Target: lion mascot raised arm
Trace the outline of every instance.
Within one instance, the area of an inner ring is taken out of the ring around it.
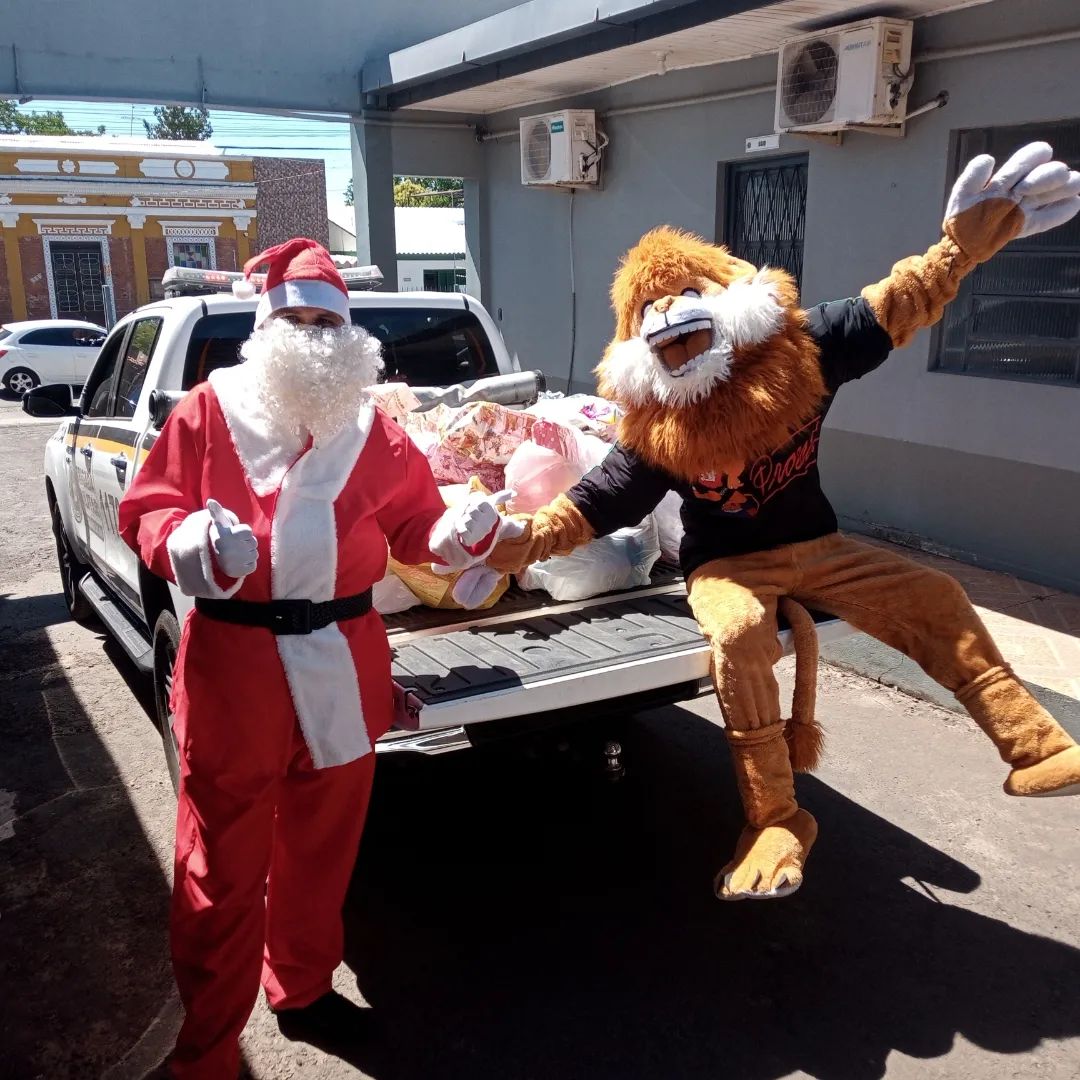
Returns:
[[[790,620],[798,642],[817,644],[805,605],[841,619],[908,655],[957,697],[1012,768],[1003,786],[1010,795],[1037,796],[1080,792],[1080,748],[1015,677],[961,588],[953,578],[842,535],[818,477],[818,444],[823,421],[841,384],[868,374],[921,329],[937,322],[965,276],[1012,240],[1062,225],[1080,211],[1080,174],[1053,160],[1050,146],[1038,142],[1020,150],[995,174],[995,160],[985,155],[971,161],[952,190],[941,239],[926,254],[900,261],[885,280],[863,289],[861,296],[801,310],[794,281],[781,270],[759,269],[689,234],[662,226],[648,233],[625,257],[613,280],[616,332],[597,370],[600,392],[623,408],[618,447],[574,488],[524,521],[522,536],[498,544],[488,565],[511,572],[642,520],[672,488],[682,496],[685,537],[680,553],[692,610],[712,650],[712,672],[747,821],[732,859],[716,876],[716,894],[725,900],[784,897],[799,888],[818,825],[796,802],[792,772],[814,767],[819,749],[818,732],[805,714],[814,692],[796,665],[795,724],[783,721],[774,666],[781,652],[777,636],[777,608]]]

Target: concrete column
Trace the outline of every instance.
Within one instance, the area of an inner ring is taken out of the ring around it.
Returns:
[[[251,228],[250,224],[246,224],[242,229],[240,220],[234,219],[236,227],[237,263],[237,269],[242,271],[245,263],[251,256],[249,238],[246,229]]]
[[[388,114],[368,114],[351,125],[351,138],[357,257],[359,265],[378,265],[384,277],[383,288],[392,291],[397,289],[397,267],[395,224],[394,220],[392,131]]]
[[[466,292],[483,303],[483,283],[486,275],[487,259],[487,218],[483,182],[477,179],[466,178],[463,183],[466,253],[465,257],[466,271]]]
[[[27,305],[23,280],[23,272],[17,231],[18,213],[4,214],[2,221],[5,256],[5,264],[8,281],[12,317],[11,321],[27,320]]]
[[[149,289],[149,280],[146,257],[144,225],[146,221],[146,216],[141,214],[128,214],[128,222],[130,226],[132,258],[135,278],[136,306],[141,306],[149,303],[150,298]]]

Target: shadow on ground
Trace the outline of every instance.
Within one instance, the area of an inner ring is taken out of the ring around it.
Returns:
[[[61,596],[0,599],[0,1023],[0,1077],[100,1077],[138,1041],[173,994],[166,938],[168,887],[112,758],[95,731],[44,629],[67,618]]]
[[[1080,983],[1080,951],[937,900],[938,890],[969,894],[980,885],[978,874],[809,777],[799,782],[823,829],[802,892],[783,903],[721,904],[711,896],[710,879],[732,848],[741,817],[721,732],[688,712],[672,708],[629,725],[624,736],[633,769],[622,784],[610,785],[594,773],[494,751],[382,770],[347,912],[347,956],[378,1032],[351,1061],[380,1080],[506,1080],[779,1078],[798,1070],[826,1080],[882,1077],[891,1050],[927,1060],[947,1053],[958,1036],[999,1054],[1023,1053],[1045,1040],[1080,1035],[1074,988]],[[851,880],[857,852],[861,880]]]

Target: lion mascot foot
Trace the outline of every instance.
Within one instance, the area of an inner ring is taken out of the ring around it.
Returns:
[[[765,727],[749,730],[725,729],[747,822],[737,845],[735,856],[718,874],[714,883],[716,895],[722,900],[769,899],[790,895],[802,885],[804,864],[817,835],[817,823],[811,814],[799,808],[795,799],[793,773],[785,732],[786,724],[782,721]]]
[[[1080,795],[1080,746],[1073,745],[1031,766],[1013,768],[1005,782],[1004,789],[1009,795],[1037,797]]]
[[[719,872],[714,883],[716,894],[721,900],[774,899],[791,895],[801,886],[805,861],[817,835],[817,822],[806,810],[799,809],[791,818],[766,828],[745,827],[738,842],[734,858]]]
[[[998,666],[990,669],[959,691],[956,696],[997,747],[1003,760],[1013,767],[1003,786],[1006,794],[1029,797],[1080,794],[1080,747],[1016,678],[1008,667]]]

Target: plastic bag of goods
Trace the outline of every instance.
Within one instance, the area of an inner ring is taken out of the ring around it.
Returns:
[[[650,584],[652,569],[660,556],[656,524],[651,515],[638,526],[621,530],[583,546],[567,556],[555,556],[527,568],[518,575],[518,584],[527,591],[542,590],[559,602],[583,600],[606,593],[624,590]]]
[[[670,561],[678,563],[684,531],[681,515],[683,500],[677,492],[671,491],[663,499],[654,512],[657,526],[660,549],[664,557]]]
[[[420,605],[421,602],[407,586],[388,568],[384,577],[373,586],[373,607],[382,615],[392,615]]]
[[[516,493],[508,508],[515,513],[533,513],[573,487],[584,475],[604,459],[611,447],[595,436],[545,420],[538,420],[534,426],[532,438],[517,448],[505,468],[505,485]]]
[[[612,402],[594,395],[578,394],[568,396],[555,392],[543,395],[527,412],[539,418],[546,419],[593,434],[610,443],[615,441],[619,414],[617,406]]]
[[[463,573],[437,574],[428,563],[413,566],[402,564],[390,556],[388,560],[388,570],[401,581],[421,604],[431,608],[447,610],[460,610],[464,607],[453,598],[454,588]],[[469,484],[447,486],[440,488],[444,503],[448,506],[458,505],[470,492],[479,491],[490,493],[485,485],[474,478]],[[475,606],[474,610],[484,610],[494,606],[506,591],[510,582],[509,575],[501,575],[488,599]]]

